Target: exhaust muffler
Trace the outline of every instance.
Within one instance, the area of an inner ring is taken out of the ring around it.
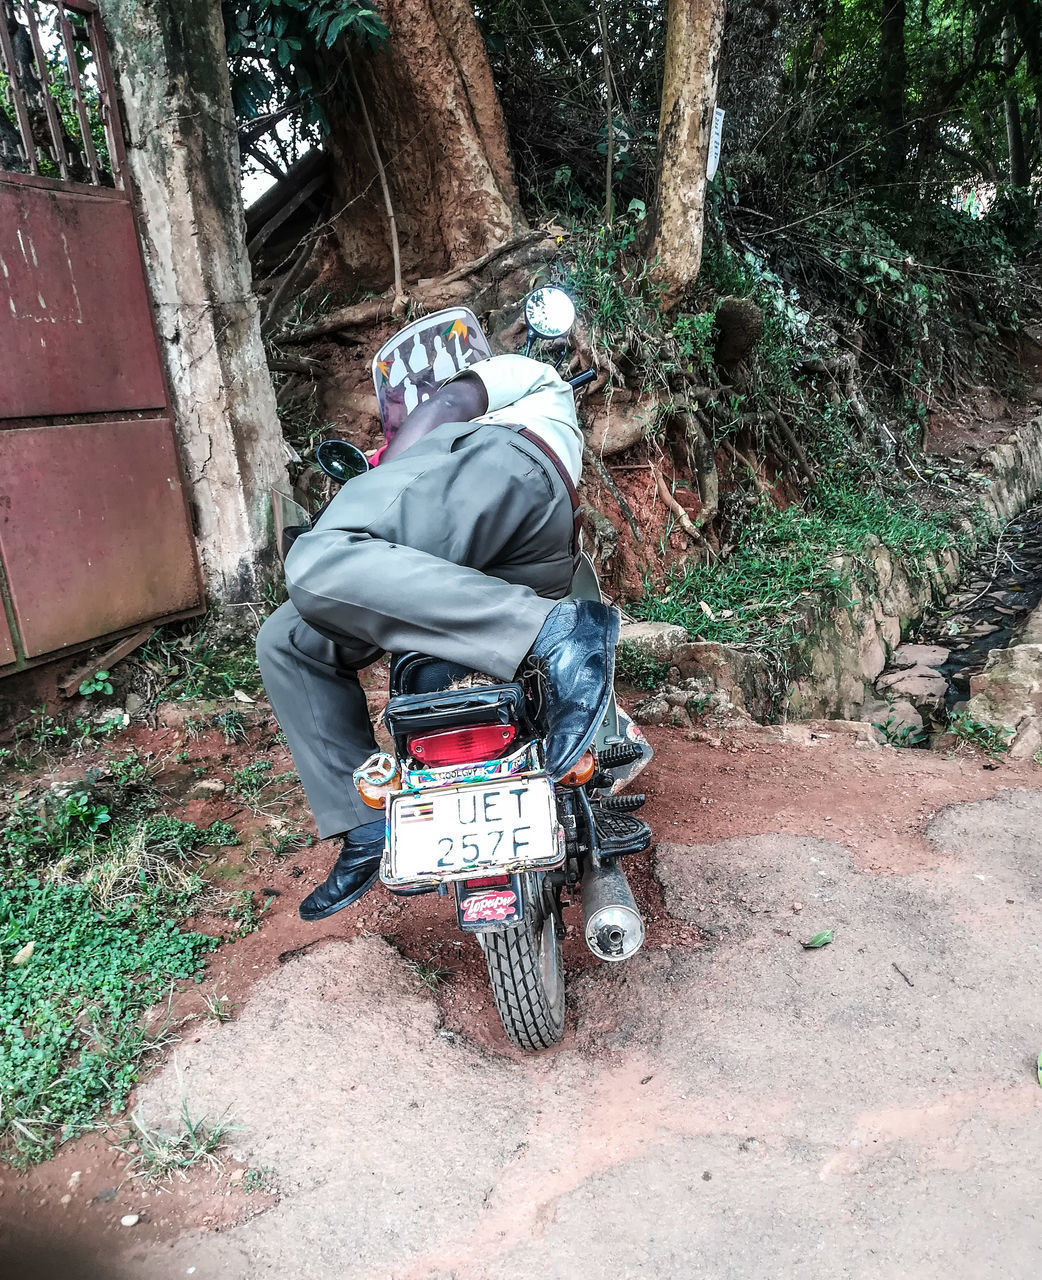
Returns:
[[[645,939],[645,928],[625,874],[614,859],[597,865],[589,864],[582,878],[582,908],[585,939],[590,950],[600,959],[612,962],[627,960],[639,950]]]

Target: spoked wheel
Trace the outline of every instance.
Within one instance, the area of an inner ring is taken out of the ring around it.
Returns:
[[[513,1042],[523,1049],[532,1050],[548,1048],[559,1042],[563,1034],[565,1018],[565,987],[561,939],[542,873],[524,875],[522,883],[526,910],[524,920],[513,928],[500,932],[486,932],[478,935],[485,954],[494,998],[504,1029]]]

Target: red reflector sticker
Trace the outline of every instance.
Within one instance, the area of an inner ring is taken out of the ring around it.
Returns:
[[[485,922],[499,922],[505,920],[516,913],[517,897],[512,890],[482,892],[463,899],[462,906],[463,919],[466,923]]]

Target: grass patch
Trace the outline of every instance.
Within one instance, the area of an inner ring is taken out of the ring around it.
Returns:
[[[196,976],[219,939],[181,930],[174,921],[187,915],[191,895],[174,896],[163,890],[144,888],[136,900],[99,911],[87,885],[49,882],[30,876],[6,890],[0,902],[0,951],[6,964],[0,982],[0,1016],[5,1028],[5,1043],[0,1062],[0,1154],[19,1168],[50,1155],[58,1143],[92,1128],[99,1114],[120,1111],[138,1077],[141,1058],[153,1045],[147,1037],[143,1015],[168,989],[173,980]],[[11,962],[32,941],[30,958],[16,967]]]
[[[646,584],[646,597],[629,607],[636,617],[680,624],[695,638],[728,644],[775,646],[792,641],[798,606],[810,595],[849,595],[851,584],[851,569],[836,562],[842,557],[857,558],[881,542],[897,553],[922,554],[950,546],[954,540],[941,517],[920,513],[906,495],[895,497],[880,491],[825,481],[806,507],[793,506],[784,511],[763,507],[752,512],[741,530],[739,544],[727,558],[707,565],[691,563],[668,579],[659,596],[652,596],[650,584]]]
[[[669,671],[669,663],[652,657],[633,644],[622,642],[616,650],[616,676],[622,682],[635,688],[649,691],[663,684]]]
[[[164,813],[147,768],[131,752],[100,775],[15,803],[0,828],[0,868],[6,889],[0,899],[0,1014],[5,1036],[0,1056],[0,1157],[21,1168],[50,1155],[59,1143],[95,1126],[99,1117],[122,1109],[139,1073],[142,1057],[158,1045],[146,1028],[146,1012],[179,980],[198,977],[218,938],[180,928],[205,885],[190,863],[202,847],[235,843],[236,832],[223,821],[201,828]]]
[[[130,1118],[130,1129],[125,1139],[117,1145],[121,1152],[130,1158],[125,1172],[154,1186],[176,1175],[184,1179],[188,1169],[202,1163],[215,1170],[221,1167],[219,1153],[227,1137],[239,1127],[223,1118],[211,1124],[205,1117],[195,1121],[190,1114],[187,1101],[182,1100],[179,1131],[173,1133],[147,1128],[136,1111]]]
[[[407,960],[406,965],[418,983],[432,991],[453,974],[451,969],[441,966],[434,962],[427,963],[417,960]]]
[[[70,722],[48,714],[46,703],[34,708],[28,719],[15,726],[12,746],[0,748],[0,771],[9,767],[24,771],[30,771],[70,748],[78,754],[96,741],[108,738],[122,730],[127,722],[125,713],[115,710],[99,723],[78,716]]]
[[[159,630],[141,651],[141,660],[163,684],[163,696],[171,700],[208,700],[231,697],[238,691],[252,698],[261,696],[263,691],[255,654],[254,639],[240,631],[230,631],[219,614],[211,614],[200,620],[172,624]]]

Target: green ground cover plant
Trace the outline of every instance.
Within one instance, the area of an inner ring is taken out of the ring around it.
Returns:
[[[173,624],[158,630],[141,652],[141,658],[162,683],[162,697],[172,700],[205,700],[233,697],[238,691],[251,699],[263,693],[254,648],[254,635],[248,632],[223,630],[220,612],[213,612],[199,619]]]
[[[965,711],[958,711],[949,719],[948,732],[967,744],[994,758],[1008,751],[1015,731],[1008,727],[996,727],[979,721]]]
[[[812,593],[838,597],[849,593],[858,557],[880,542],[898,552],[921,554],[951,545],[954,539],[943,517],[923,513],[907,500],[843,482],[822,482],[807,506],[791,506],[783,511],[763,505],[746,518],[740,543],[726,559],[705,564],[691,561],[659,587],[629,607],[636,616],[649,620],[678,623],[699,639],[730,644],[777,646],[792,640],[798,605]]]
[[[164,813],[148,767],[131,751],[81,781],[20,799],[11,808],[0,829],[0,868],[5,888],[0,900],[0,1023],[5,1028],[0,1058],[0,1157],[20,1168],[50,1155],[61,1142],[100,1123],[123,1108],[146,1055],[164,1039],[149,1028],[147,1013],[178,980],[199,978],[207,957],[221,939],[180,925],[198,905],[204,886],[192,860],[202,848],[236,843],[235,829],[220,821],[203,828]]]

